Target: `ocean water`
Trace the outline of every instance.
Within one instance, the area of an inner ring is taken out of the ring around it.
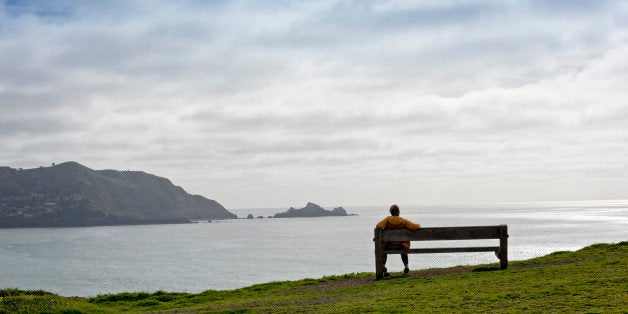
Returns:
[[[115,226],[76,228],[0,229],[0,288],[41,289],[67,296],[89,296],[127,291],[154,291],[159,290],[195,293],[210,289],[219,290],[239,288],[265,282],[313,278],[357,272],[374,272],[373,226],[387,215],[387,206],[344,207],[358,216],[339,217],[233,220],[174,225]],[[401,206],[401,216],[428,227],[507,224],[509,229],[509,260],[521,260],[561,250],[575,250],[591,244],[603,242],[612,243],[628,240],[628,201],[592,201],[588,202],[567,202],[453,206]],[[417,269],[498,262],[492,253],[471,253],[410,255],[410,268]],[[249,214],[267,216],[283,210],[255,209],[231,210],[241,218]],[[423,243],[413,243],[413,247],[460,245],[467,241],[442,241]],[[391,256],[387,265],[390,271],[401,271],[403,266],[399,258]],[[479,240],[467,244],[497,245],[498,240]]]

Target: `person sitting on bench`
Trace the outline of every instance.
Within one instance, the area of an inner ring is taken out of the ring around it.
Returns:
[[[390,208],[390,214],[392,215],[385,218],[376,225],[376,228],[381,229],[406,228],[412,230],[416,230],[420,228],[420,224],[414,223],[406,219],[399,217],[400,211],[399,207],[394,203]],[[410,241],[392,241],[392,242],[383,242],[383,248],[389,250],[401,250],[407,252],[410,248]],[[404,264],[404,275],[409,272],[408,261],[408,254],[401,253],[401,258]],[[385,266],[387,258],[387,254],[383,254],[383,277],[390,277]]]

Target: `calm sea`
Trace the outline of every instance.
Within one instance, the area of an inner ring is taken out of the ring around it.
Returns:
[[[374,272],[373,239],[373,226],[387,215],[387,206],[366,207],[345,207],[349,212],[359,215],[346,217],[234,220],[175,225],[118,226],[79,228],[0,229],[0,288],[41,289],[67,296],[90,296],[127,291],[156,291],[199,292],[210,289],[218,290],[238,288],[265,282],[311,278],[357,272]],[[466,206],[401,206],[401,215],[426,227],[507,224],[509,228],[509,260],[525,259],[560,250],[575,250],[594,243],[628,241],[628,201],[596,201],[592,202],[530,203]],[[497,262],[493,253],[441,254],[410,255],[410,267],[414,269]],[[246,209],[232,211],[242,218],[249,214],[267,216],[283,210]],[[403,265],[395,255],[388,262],[389,271],[400,271]],[[461,243],[440,242],[432,246],[457,245]],[[495,245],[496,241],[474,241],[473,243]]]

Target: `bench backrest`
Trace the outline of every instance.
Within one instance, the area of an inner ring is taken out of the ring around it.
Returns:
[[[423,241],[446,240],[465,240],[488,239],[499,239],[502,237],[507,236],[506,225],[498,225],[494,226],[479,226],[457,227],[441,227],[421,228],[417,230],[410,230],[405,228],[391,229],[376,229],[375,234],[383,241]]]

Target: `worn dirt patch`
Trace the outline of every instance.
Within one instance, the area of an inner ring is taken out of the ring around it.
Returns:
[[[316,291],[320,292],[338,288],[372,284],[376,281],[373,275],[368,277],[363,277],[346,279],[342,279],[319,283],[304,287],[302,288],[307,291]],[[472,267],[453,267],[455,268],[437,269],[432,269],[412,271],[407,275],[405,276],[400,273],[391,273],[391,277],[382,280],[390,280],[403,277],[421,278],[438,276],[452,274],[471,272],[474,268]]]

